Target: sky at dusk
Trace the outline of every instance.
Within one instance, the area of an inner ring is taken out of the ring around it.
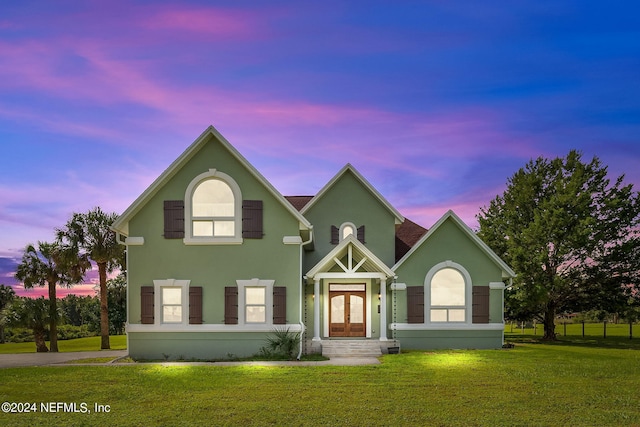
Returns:
[[[54,240],[54,228],[63,226],[73,212],[85,212],[96,206],[120,213],[211,124],[217,128],[283,195],[313,195],[349,161],[405,216],[428,228],[450,208],[473,228],[480,208],[505,189],[506,179],[532,158],[564,156],[571,148],[582,150],[586,161],[597,155],[609,168],[611,180],[624,172],[627,181],[640,188],[640,3],[631,1],[408,1],[404,2],[360,1],[77,1],[21,0],[0,3],[0,283],[19,286],[13,276],[26,244]],[[93,284],[72,288],[75,293],[93,293]]]

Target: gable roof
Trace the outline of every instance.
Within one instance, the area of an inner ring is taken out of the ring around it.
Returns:
[[[316,196],[311,199],[300,211],[303,215],[325,195],[341,177],[347,173],[351,173],[376,199],[378,199],[395,218],[395,223],[400,224],[404,221],[404,217],[365,179],[349,162],[318,192]]]
[[[393,277],[395,274],[393,270],[388,267],[363,244],[352,235],[350,235],[345,238],[331,251],[310,270],[306,275],[311,279],[319,273],[328,271],[332,266],[337,264],[336,260],[341,258],[348,254],[354,257],[358,257],[363,263],[359,266],[370,272],[382,273],[387,277]],[[354,271],[356,268],[351,266]]]
[[[251,165],[213,126],[209,126],[151,185],[118,217],[111,227],[115,231],[128,236],[128,224],[131,218],[136,215],[149,200],[194,156],[198,153],[203,146],[209,141],[209,137],[213,137],[237,159],[285,208],[288,211],[299,221],[300,229],[310,229],[312,226],[309,221],[284,198],[266,178]]]
[[[501,268],[503,278],[509,278],[516,277],[516,273],[491,249],[450,209],[444,216],[440,218],[428,232],[391,268],[395,271],[432,235],[438,230],[443,223],[450,219],[457,225],[459,229],[469,237],[471,241],[477,245],[497,266]]]

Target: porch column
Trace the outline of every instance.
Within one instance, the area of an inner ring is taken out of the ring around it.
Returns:
[[[320,280],[315,278],[314,285],[314,333],[312,341],[321,341],[320,334]]]
[[[386,279],[382,278],[380,284],[380,302],[381,306],[380,317],[380,341],[387,341],[387,312],[386,305],[387,307],[386,300]]]

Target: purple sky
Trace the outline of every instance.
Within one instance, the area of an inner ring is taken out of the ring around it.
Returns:
[[[95,206],[121,213],[208,125],[212,124],[285,195],[314,195],[346,162],[351,162],[402,214],[428,228],[451,207],[473,228],[478,209],[504,190],[507,178],[534,156],[564,156],[572,147],[582,150],[587,160],[596,155],[608,165],[612,177],[626,172],[627,181],[640,186],[640,3],[625,1],[461,1],[383,2],[213,1],[24,1],[0,4],[0,134],[2,161],[0,171],[0,283],[14,284],[13,272],[26,243],[53,240],[53,228],[63,226],[73,212],[85,212]]]

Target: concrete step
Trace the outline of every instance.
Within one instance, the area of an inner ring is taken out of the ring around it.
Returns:
[[[381,349],[379,341],[359,340],[322,340],[322,355],[329,358],[348,357],[378,357],[382,355]]]

